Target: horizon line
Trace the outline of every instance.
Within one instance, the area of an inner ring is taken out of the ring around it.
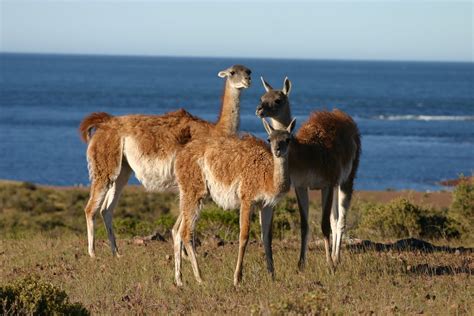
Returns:
[[[0,50],[0,54],[33,55],[55,55],[74,56],[107,57],[134,57],[157,58],[192,58],[213,59],[211,58],[220,59],[243,59],[266,60],[279,60],[302,61],[327,61],[350,62],[391,62],[398,63],[402,62],[415,63],[474,63],[474,59],[468,60],[427,60],[405,59],[368,59],[360,58],[362,59],[352,58],[314,58],[292,57],[271,57],[227,56],[206,56],[198,55],[200,56],[186,55],[165,55],[143,54],[138,54],[90,53],[55,52],[32,52],[10,51],[6,51]]]

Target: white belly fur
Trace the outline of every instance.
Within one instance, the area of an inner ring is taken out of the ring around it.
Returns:
[[[224,209],[236,209],[240,207],[240,179],[235,179],[231,185],[224,185],[215,179],[213,174],[207,163],[200,161],[203,173],[206,181],[206,185],[209,191],[211,197],[215,203]]]
[[[134,172],[136,177],[148,191],[164,191],[177,186],[174,171],[175,152],[168,157],[160,159],[154,157],[144,156],[140,151],[137,143],[133,137],[125,137],[124,144],[124,154],[130,166]]]
[[[262,203],[264,207],[268,206],[272,207],[276,205],[285,194],[285,193],[280,194],[276,196],[274,195],[262,193],[258,197],[257,195],[256,201],[258,202],[262,202]]]

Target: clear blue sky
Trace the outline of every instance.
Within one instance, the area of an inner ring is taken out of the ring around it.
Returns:
[[[473,37],[473,1],[353,1],[275,2],[265,1],[256,3],[249,1],[238,2],[222,1],[217,2],[109,1],[72,0],[64,1],[26,0],[0,0],[1,10],[1,52],[26,52],[190,56],[251,57],[337,59],[414,60],[473,61],[474,42]]]

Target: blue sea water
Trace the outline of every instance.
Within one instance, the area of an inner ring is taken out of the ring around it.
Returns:
[[[89,184],[85,155],[86,147],[79,139],[77,128],[82,118],[92,111],[105,111],[115,115],[134,113],[160,114],[183,107],[192,113],[206,119],[215,120],[219,109],[224,80],[217,77],[218,71],[236,63],[244,64],[253,70],[253,84],[242,95],[241,129],[263,136],[261,123],[254,113],[263,89],[259,81],[261,75],[276,88],[280,88],[284,77],[288,76],[294,85],[290,97],[293,113],[301,124],[312,110],[340,108],[354,117],[361,131],[363,150],[356,188],[373,190],[396,189],[440,190],[439,180],[456,178],[459,174],[470,175],[474,172],[474,63],[383,62],[255,59],[183,58],[15,54],[0,54],[0,179],[10,179],[54,185]]]

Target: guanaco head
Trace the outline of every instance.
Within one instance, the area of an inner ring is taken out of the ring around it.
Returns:
[[[229,68],[219,72],[218,76],[222,78],[227,78],[228,82],[233,87],[238,89],[247,88],[251,85],[251,70],[246,67],[242,65],[234,65]]]
[[[289,110],[289,101],[288,97],[291,89],[291,83],[287,77],[285,78],[282,90],[275,90],[261,77],[262,82],[266,92],[260,99],[260,103],[256,109],[256,115],[262,118],[264,117],[277,118],[281,115],[287,114]]]
[[[286,129],[287,130],[275,130],[263,117],[262,121],[265,128],[268,134],[268,140],[270,143],[271,150],[273,155],[278,158],[282,157],[286,157],[288,155],[289,147],[296,121],[296,118],[294,118]]]

